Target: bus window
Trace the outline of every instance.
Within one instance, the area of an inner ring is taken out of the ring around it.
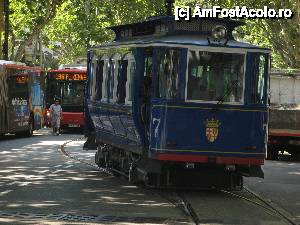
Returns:
[[[63,91],[63,102],[64,104],[73,105],[83,105],[84,86],[83,83],[78,82],[74,82],[68,81],[70,82],[61,83],[61,87]]]
[[[169,49],[165,50],[161,48],[158,52],[158,86],[157,90],[156,97],[161,98],[166,98],[168,99],[177,98],[179,94],[178,89],[178,78],[179,56],[179,51],[175,49]]]
[[[224,95],[225,97],[224,102],[242,102],[243,100],[244,67],[244,60],[245,56],[243,54],[231,53],[205,52],[206,51],[189,51],[188,72],[186,93],[187,100],[210,101],[219,101]]]
[[[47,82],[47,103],[52,104],[55,99],[60,99],[62,107],[65,112],[81,112],[83,106],[84,96],[86,77],[86,70],[58,70],[56,71],[49,71],[47,74],[48,79]],[[95,79],[92,76],[94,67],[90,63],[89,70],[89,91],[93,91],[92,90],[91,82]],[[92,92],[88,93],[92,98]]]
[[[12,98],[24,98],[28,99],[29,95],[28,90],[29,92],[28,85],[28,75],[27,73],[23,73],[23,75],[22,72],[19,74],[11,74],[8,79],[8,84],[10,96]]]

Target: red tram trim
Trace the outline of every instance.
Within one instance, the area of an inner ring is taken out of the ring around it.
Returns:
[[[217,164],[231,164],[248,165],[264,165],[264,159],[252,158],[244,158],[226,157],[217,157]]]
[[[156,160],[167,161],[187,162],[207,163],[213,161],[211,160],[212,158],[214,162],[218,164],[230,164],[249,165],[263,165],[264,163],[264,159],[252,158],[247,158],[227,157],[213,157],[193,155],[189,155],[169,154],[158,154],[156,158],[158,159]]]

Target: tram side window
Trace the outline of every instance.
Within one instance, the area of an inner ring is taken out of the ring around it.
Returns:
[[[108,91],[108,96],[109,102],[112,102],[113,98],[114,82],[114,80],[115,82],[114,77],[116,66],[116,62],[114,61],[110,61],[110,66],[108,74],[108,83],[107,87]]]
[[[267,61],[267,57],[264,55],[257,55],[257,56],[255,59],[255,75],[253,78],[253,82],[252,99],[252,103],[261,104],[265,103],[266,99],[265,94],[265,70]]]
[[[158,51],[158,66],[159,64],[158,73],[158,86],[157,90],[156,97],[161,98],[166,98],[168,99],[177,98],[179,94],[178,89],[178,79],[179,57],[179,51],[175,49],[162,49]]]
[[[244,69],[244,54],[228,53],[207,52],[201,51],[190,51],[189,54],[188,70],[187,85],[187,100],[214,101],[224,100],[226,102],[242,102],[243,100]]]
[[[130,103],[133,99],[133,95],[134,85],[134,77],[136,66],[136,65],[135,61],[130,61],[129,67],[129,71],[128,76],[129,80],[127,81],[128,83],[128,95],[127,99]]]
[[[90,99],[92,95],[93,80],[93,76],[92,78],[93,72],[93,66],[92,61],[89,65],[88,74],[89,75],[88,80],[88,93]]]
[[[97,80],[96,76],[97,68],[97,61],[95,60],[93,60],[91,68],[92,68],[91,75],[92,73],[91,91],[92,99],[94,100],[96,96],[96,88],[97,82],[96,84]]]
[[[120,65],[118,73],[117,81],[118,79],[117,94],[117,103],[122,104],[126,103],[125,102],[126,94],[126,84],[127,76],[128,60],[122,60],[119,65]]]
[[[104,61],[103,74],[102,91],[102,96],[103,100],[106,100],[108,97],[108,87],[107,89],[108,83],[108,76],[110,69],[109,70],[110,66],[110,63],[108,59],[109,58],[103,57]]]
[[[96,98],[97,100],[101,100],[102,96],[102,88],[103,78],[104,62],[103,60],[99,60],[97,64],[96,77],[97,77],[96,80],[97,83],[96,88]]]
[[[136,64],[134,56],[130,53],[128,53],[128,54],[124,56],[124,60],[123,60],[126,65],[126,70],[125,83],[126,81],[125,87],[125,91],[124,91],[126,95],[125,98],[125,103],[130,105],[133,99],[134,87],[134,77],[136,68]],[[125,70],[125,66],[124,69]],[[125,71],[123,72],[125,73]]]
[[[112,94],[111,98],[113,102],[118,102],[119,98],[119,94],[118,90],[120,83],[121,64],[121,57],[119,54],[115,54],[112,59],[112,60],[113,71],[111,71],[111,82],[112,84],[111,89],[112,87],[111,94]]]

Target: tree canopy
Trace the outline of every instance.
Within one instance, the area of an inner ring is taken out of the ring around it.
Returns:
[[[60,63],[74,63],[75,60],[85,57],[87,48],[91,45],[96,45],[111,40],[113,36],[105,27],[114,25],[134,22],[152,16],[164,13],[164,0],[125,0],[121,1],[117,0],[55,0],[44,1],[34,0],[11,0],[11,6],[12,12],[10,20],[12,29],[11,32],[11,50],[16,44],[16,40],[21,39],[23,41],[17,51],[13,52],[12,59],[21,60],[25,46],[32,42],[37,37],[41,39],[44,45],[58,53]],[[264,5],[274,9],[285,8],[291,9],[295,15],[292,19],[282,19],[278,20],[264,19],[246,19],[246,26],[237,29],[237,39],[273,49],[273,67],[282,68],[300,68],[300,24],[299,19],[300,4],[298,0],[235,0],[177,0],[176,5],[209,7],[215,5],[228,8],[236,6],[246,6],[250,8],[263,8]]]

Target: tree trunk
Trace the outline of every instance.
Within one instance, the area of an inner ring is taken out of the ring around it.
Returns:
[[[49,22],[51,22],[52,19],[55,18],[56,14],[57,7],[58,7],[65,1],[63,0],[52,0],[54,1],[49,1],[49,3],[47,9],[47,13],[44,18],[43,22],[36,25],[37,26],[33,28],[32,32],[25,41],[21,43],[16,53],[12,58],[16,61],[20,61],[23,58],[25,50],[25,47],[29,45],[36,39],[39,37],[42,31]]]

